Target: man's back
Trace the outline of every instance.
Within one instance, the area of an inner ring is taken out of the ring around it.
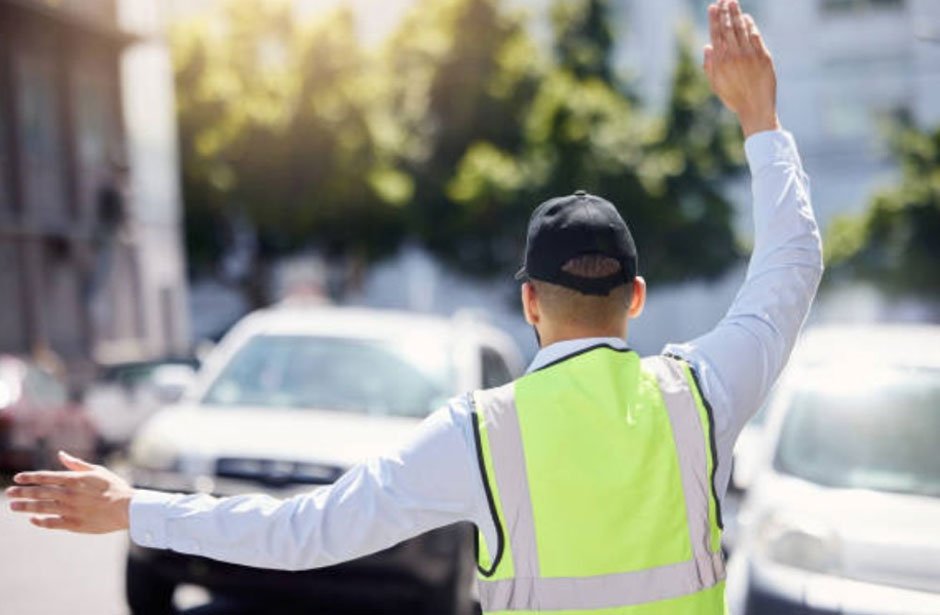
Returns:
[[[722,583],[724,578],[717,499],[709,486],[712,467],[711,421],[686,364],[663,356],[641,360],[634,351],[598,344],[542,367],[505,386],[473,395],[475,436],[498,543],[479,550],[480,594],[485,611],[584,610],[617,608],[671,599],[667,613],[723,613]]]

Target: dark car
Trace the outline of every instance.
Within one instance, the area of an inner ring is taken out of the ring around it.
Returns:
[[[66,386],[60,379],[31,361],[8,355],[0,355],[0,470],[11,471],[54,466],[55,451],[64,450],[88,459],[95,458],[98,445],[98,435],[94,424],[83,405],[70,400]]]

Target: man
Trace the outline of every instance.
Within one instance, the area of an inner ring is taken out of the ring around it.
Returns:
[[[349,470],[336,484],[284,501],[258,495],[228,498],[135,491],[110,471],[61,454],[67,472],[24,472],[9,491],[13,510],[38,514],[30,519],[36,526],[96,534],[130,528],[131,538],[141,546],[170,549],[248,565],[288,569],[322,567],[371,553],[433,528],[466,520],[479,528],[480,599],[486,612],[645,613],[721,613],[724,608],[724,571],[720,548],[720,505],[729,481],[733,443],[783,368],[812,301],[822,272],[820,242],[800,161],[792,137],[780,129],[775,109],[776,85],[773,63],[752,19],[742,13],[736,0],[722,0],[709,7],[711,42],[705,49],[705,70],[715,92],[740,119],[753,180],[755,248],[746,279],[727,316],[710,333],[685,344],[668,346],[661,356],[641,360],[625,345],[628,321],[642,312],[646,283],[636,275],[636,252],[627,226],[608,202],[583,192],[542,203],[530,220],[521,292],[525,318],[538,332],[541,348],[525,376],[510,385],[456,399],[425,421],[407,446]]]

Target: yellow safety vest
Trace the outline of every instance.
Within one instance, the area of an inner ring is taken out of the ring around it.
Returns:
[[[635,352],[601,345],[562,359],[503,387],[474,393],[474,428],[481,470],[499,540],[489,550],[481,536],[477,536],[480,597],[484,613],[521,615],[550,612],[566,615],[717,615],[725,612],[720,513],[714,487],[715,460],[713,422],[687,363],[661,355],[641,360]]]

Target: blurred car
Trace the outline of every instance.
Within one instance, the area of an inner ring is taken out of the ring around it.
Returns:
[[[729,486],[722,503],[724,526],[722,537],[722,545],[726,554],[733,552],[738,539],[738,513],[742,499],[753,480],[754,475],[760,466],[762,453],[765,449],[764,429],[769,406],[769,399],[748,422],[739,435],[734,448],[732,462],[732,469]],[[769,398],[773,399],[773,391]]]
[[[54,458],[56,451],[63,449],[88,459],[95,459],[98,441],[98,435],[93,422],[82,405],[71,401],[65,384],[35,363],[10,355],[0,355],[0,469],[10,471],[37,468],[48,468],[57,465]]]
[[[85,390],[83,401],[98,427],[104,452],[109,452],[127,447],[137,429],[155,412],[163,406],[177,401],[194,379],[198,361],[190,357],[168,357],[156,360],[119,363],[102,366],[97,376]]]
[[[386,311],[325,307],[282,307],[256,312],[237,324],[209,356],[192,389],[176,407],[161,411],[141,429],[130,448],[136,486],[178,492],[206,492],[222,496],[261,491],[283,497],[334,482],[346,469],[405,440],[424,417],[459,392],[506,383],[522,368],[519,352],[506,334],[472,318],[445,319]],[[473,571],[472,534],[469,527],[457,525],[433,531],[374,555],[330,568],[299,572],[260,570],[164,551],[145,549],[132,545],[128,554],[127,597],[133,613],[168,613],[175,586],[195,583],[217,594],[295,600],[299,603],[334,604],[367,599],[377,612],[387,612],[390,604],[413,604],[410,612],[444,615],[469,612]]]
[[[940,613],[940,455],[936,444],[940,436],[940,327],[884,326],[860,328],[825,328],[808,332],[772,400],[764,433],[763,457],[740,513],[740,542],[729,563],[728,586],[732,612],[744,614],[824,613],[893,614]]]

